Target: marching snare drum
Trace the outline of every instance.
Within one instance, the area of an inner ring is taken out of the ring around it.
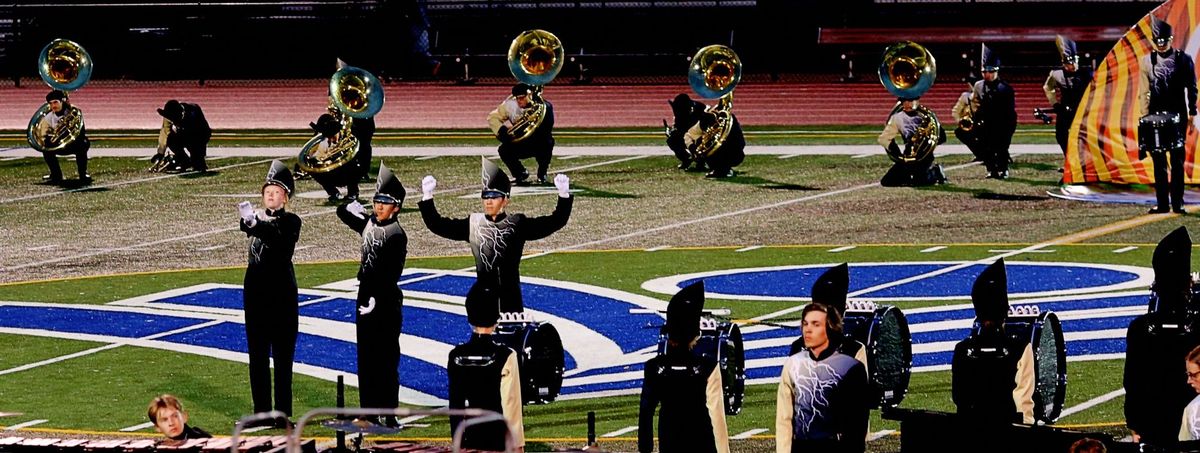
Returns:
[[[561,389],[565,367],[565,358],[561,338],[555,327],[548,323],[534,322],[525,314],[503,313],[494,335],[495,342],[509,347],[516,352],[522,385],[522,399],[525,404],[545,404],[555,400]]]
[[[912,364],[912,346],[910,330],[905,316],[898,307],[887,305],[878,305],[868,302],[850,302],[843,317],[843,330],[845,335],[858,341],[866,347],[867,359],[868,377],[877,407],[897,406],[905,397],[911,376]]]
[[[1181,119],[1178,114],[1161,112],[1147,115],[1139,119],[1138,134],[1138,141],[1140,150],[1149,153],[1161,153],[1182,148],[1184,147],[1185,136],[1182,134]]]
[[[1010,307],[1008,318],[1004,322],[1005,335],[1031,346],[1034,358],[1034,419],[1047,423],[1053,423],[1061,414],[1065,399],[1067,380],[1067,368],[1065,345],[1061,323],[1054,312],[1041,312],[1036,305]],[[978,332],[979,324],[977,319],[972,327],[972,335]]]

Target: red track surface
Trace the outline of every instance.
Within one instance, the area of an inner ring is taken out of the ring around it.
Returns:
[[[150,83],[97,81],[72,94],[72,101],[84,110],[88,129],[156,129],[162,123],[156,112],[168,98],[200,104],[214,129],[301,129],[325,110],[326,81],[315,80],[234,83],[224,82],[200,86],[193,82]],[[734,109],[743,125],[782,125],[786,126],[866,124],[882,126],[895,101],[879,83],[744,83],[736,89]],[[546,97],[554,103],[557,127],[659,127],[671,114],[666,101],[681,92],[690,92],[687,86],[659,85],[585,86],[553,85],[546,87]],[[459,86],[424,84],[386,84],[386,108],[377,116],[377,128],[423,128],[486,129],[485,115],[509,93],[507,86]],[[25,88],[0,87],[0,129],[25,129],[32,112],[44,101],[45,85],[28,83]],[[951,122],[950,110],[965,83],[938,83],[921,99],[945,122]],[[1032,109],[1049,106],[1038,83],[1015,84],[1019,122],[1033,124]]]

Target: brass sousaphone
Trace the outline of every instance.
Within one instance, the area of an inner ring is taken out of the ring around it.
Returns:
[[[42,49],[38,62],[38,71],[43,81],[53,89],[69,92],[78,89],[89,81],[92,70],[92,61],[88,53],[77,43],[63,39],[56,39]],[[62,151],[82,135],[84,126],[82,111],[71,105],[54,128],[48,133],[48,137],[36,137],[36,129],[44,117],[50,113],[50,107],[47,101],[32,115],[27,128],[27,139],[32,148],[40,152],[57,153]]]
[[[562,68],[564,61],[564,53],[561,41],[553,34],[544,30],[529,30],[521,33],[511,43],[507,57],[509,69],[517,80],[533,87],[530,97],[531,104],[524,111],[521,117],[514,121],[509,130],[513,142],[520,142],[532,136],[542,123],[547,114],[547,106],[542,96],[543,86],[553,80]]]
[[[738,56],[731,48],[721,45],[710,45],[700,49],[692,58],[688,72],[688,80],[691,87],[696,94],[705,99],[718,99],[716,104],[707,108],[706,112],[715,115],[716,119],[715,125],[703,131],[703,135],[691,152],[694,160],[710,156],[723,145],[733,127],[732,103],[733,91],[742,77],[742,64]]]
[[[306,142],[298,156],[299,166],[303,172],[316,175],[331,172],[354,160],[359,148],[359,140],[350,133],[354,118],[363,119],[373,117],[382,109],[385,100],[383,88],[378,79],[368,71],[352,66],[342,65],[331,78],[329,84],[329,94],[330,100],[329,111],[342,125],[340,138],[334,145],[318,152],[318,146],[325,138],[319,133]]]
[[[936,77],[936,61],[929,51],[917,43],[906,41],[889,46],[885,51],[878,72],[881,83],[893,95],[902,98],[913,98],[921,96],[932,86]],[[942,134],[942,126],[934,113],[923,105],[919,105],[916,110],[921,119],[917,129],[906,142],[905,149],[896,154],[889,150],[889,157],[897,163],[919,161],[928,157],[936,147]],[[897,102],[888,117],[902,110],[902,102]]]

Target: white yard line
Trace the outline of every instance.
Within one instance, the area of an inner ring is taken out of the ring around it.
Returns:
[[[149,428],[156,426],[154,425],[156,424],[149,422],[139,424],[119,429],[120,432],[131,432],[140,431]]]
[[[199,251],[211,251],[221,249],[228,247],[228,244],[220,244],[222,245],[217,245],[205,247],[202,247],[195,250]]]
[[[743,439],[747,439],[755,435],[767,432],[770,430],[763,428],[759,428],[757,429],[753,429],[731,436],[730,435],[730,439],[739,440]]]
[[[761,245],[755,245],[753,246],[749,246],[745,247],[735,250],[735,252],[745,252],[759,249],[764,247]]]
[[[1012,249],[989,249],[988,252],[991,253],[1008,253],[1016,251]],[[1022,253],[1055,253],[1057,250],[1029,250]]]
[[[920,253],[930,253],[935,252],[946,249],[948,247],[946,246],[934,246],[921,250]]]
[[[1128,246],[1119,249],[1113,250],[1113,253],[1118,254],[1124,253],[1127,252],[1138,249],[1140,247],[1134,246]]]
[[[873,433],[868,436],[868,442],[873,441],[892,434],[896,432],[895,430],[883,430]]]
[[[1126,391],[1123,387],[1116,390],[1091,399],[1075,406],[1073,406],[1062,411],[1059,418],[1063,418],[1086,410],[1116,398],[1125,395]]]
[[[659,251],[671,248],[671,246],[665,245],[663,246],[658,246],[645,249],[644,251],[648,252],[652,252]]]
[[[49,421],[45,419],[39,419],[37,420],[32,420],[27,422],[21,423],[7,427],[6,430],[17,430],[37,425],[47,422]]]
[[[851,156],[852,159],[857,159],[868,158],[873,157],[879,155],[878,153],[862,153],[864,154],[859,154]]]
[[[783,154],[778,156],[778,159],[788,159],[803,155],[804,154],[795,153],[791,153],[793,154]]]
[[[415,158],[414,160],[421,161],[435,159],[442,156],[436,155],[426,155],[428,156],[423,156]]]
[[[848,251],[857,248],[857,246],[842,246],[844,247],[840,247],[828,250],[828,252],[833,253],[837,253],[845,251]]]
[[[638,426],[629,426],[618,430],[603,434],[600,437],[608,438],[615,437],[638,430]]]

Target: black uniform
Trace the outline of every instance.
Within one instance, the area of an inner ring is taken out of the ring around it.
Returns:
[[[910,186],[922,186],[945,183],[946,179],[940,166],[935,166],[935,155],[931,152],[921,159],[909,162],[900,161],[896,162],[881,179],[881,185],[885,187]],[[902,151],[894,139],[900,137],[907,147],[924,118],[917,109],[907,112],[901,110],[891,115],[886,126],[878,141],[885,146],[892,155],[903,155]],[[946,142],[946,135],[944,129],[939,129],[938,145]]]
[[[418,203],[425,225],[436,235],[456,241],[468,241],[476,262],[477,279],[484,284],[498,290],[501,312],[523,312],[523,300],[520,287],[520,264],[525,242],[544,238],[564,227],[569,219],[573,203],[573,195],[566,198],[559,196],[555,210],[550,216],[528,217],[524,214],[509,214],[502,212],[492,219],[482,213],[475,213],[464,219],[454,219],[443,217],[437,210],[433,200],[423,200]],[[507,176],[487,159],[482,159],[483,173],[489,177],[485,184],[485,190],[499,189],[498,191],[507,195],[509,189]]]
[[[278,210],[266,210],[256,216],[252,226],[242,219],[239,226],[251,239],[249,246],[248,265],[244,279],[244,305],[251,390],[255,412],[267,412],[274,408],[290,416],[292,412],[292,371],[298,328],[298,300],[297,285],[292,259],[302,224],[300,217],[282,208]],[[277,160],[272,163],[265,185],[278,185],[290,194],[294,185],[293,178],[283,163]],[[274,406],[272,406],[272,391],[270,365],[270,357],[274,357]]]
[[[1009,149],[1018,119],[1015,108],[1015,95],[1011,86],[997,76],[993,81],[980,80],[976,83],[973,90],[977,106],[974,116],[976,123],[974,131],[978,137],[984,159],[990,177],[1003,178],[1007,177],[1008,165],[1010,161]],[[1000,60],[985,44],[982,51],[983,62],[981,66],[985,72],[989,69],[999,70]]]
[[[1124,379],[1124,387],[1126,391],[1124,411],[1128,428],[1141,436],[1143,442],[1159,445],[1169,445],[1178,440],[1184,407],[1197,395],[1185,380],[1185,358],[1192,349],[1200,344],[1200,324],[1192,307],[1189,270],[1191,242],[1186,229],[1180,227],[1162,240],[1154,252],[1155,283],[1151,311],[1134,319],[1128,327]]]
[[[375,132],[376,128],[374,117],[368,118],[354,119],[351,125],[351,132],[359,141],[359,149],[356,155],[355,159],[361,172],[360,177],[365,179],[368,175],[370,170],[373,150],[372,145],[373,136]]]
[[[88,165],[88,152],[90,148],[90,141],[87,136],[86,125],[81,122],[81,130],[79,135],[73,142],[54,153],[44,152],[43,157],[47,165],[49,172],[43,179],[50,182],[57,182],[63,179],[62,171],[56,156],[63,155],[76,155],[76,163],[79,179],[84,182],[89,182],[91,178],[87,171]],[[64,92],[55,89],[45,97],[48,102],[53,99],[61,100],[63,107],[60,114],[49,112],[42,122],[47,122],[52,118],[58,120],[74,110],[74,115],[82,115],[81,110],[70,104],[69,100]],[[48,144],[43,140],[44,145]]]
[[[661,403],[658,424],[659,450],[663,452],[688,452],[729,453],[729,446],[723,394],[722,375],[714,360],[700,356],[689,349],[689,345],[700,336],[700,321],[704,300],[704,281],[697,281],[679,291],[668,304],[666,330],[669,340],[666,352],[645,362],[639,413],[638,442],[639,452],[648,453],[654,451],[654,418],[656,410]]]
[[[471,408],[491,410],[504,415],[518,435],[516,446],[524,445],[522,430],[516,429],[522,427],[520,377],[516,353],[508,347],[495,343],[491,334],[472,334],[469,341],[454,348],[450,353],[447,368],[449,379],[449,405],[450,409]],[[465,432],[462,444],[463,448],[496,451],[504,451],[504,426],[497,423],[487,423],[470,428]],[[453,434],[462,420],[458,417],[451,417],[451,433]]]
[[[813,302],[823,304],[837,311],[839,317],[844,317],[847,304],[849,270],[846,262],[827,270],[814,282],[810,293]],[[866,365],[867,361],[865,345],[844,333],[843,337],[839,343],[839,352],[855,358]],[[803,336],[793,342],[789,351],[789,356],[796,354],[805,348]]]
[[[346,200],[357,200],[359,193],[359,182],[370,167],[370,141],[374,131],[374,119],[368,119],[369,125],[359,126],[359,120],[351,120],[351,133],[359,142],[359,149],[353,160],[345,163],[339,167],[327,172],[313,174],[313,178],[327,192],[329,202],[338,202],[341,197],[338,190],[338,186],[347,186]],[[322,114],[315,122],[310,122],[310,127],[323,138],[317,146],[316,152],[320,152],[329,147],[335,147],[344,139],[349,137],[342,137],[343,125],[342,121],[335,116],[335,112]],[[354,131],[358,127],[366,135],[367,151],[366,158],[363,160],[363,140]]]
[[[173,153],[177,170],[186,170],[190,167],[196,171],[207,171],[206,156],[206,148],[212,132],[200,106],[196,104],[184,103],[172,100],[162,109],[158,110],[159,114],[171,122],[172,126],[167,138],[167,146]]]
[[[212,435],[201,428],[195,427],[185,424],[183,429],[180,435],[175,437],[169,438],[173,441],[180,441],[192,439],[212,438]]]
[[[407,235],[395,216],[383,222],[377,220],[373,214],[364,219],[351,214],[343,204],[336,209],[339,219],[362,237],[360,268],[357,275],[359,282],[356,316],[356,332],[358,352],[358,374],[361,408],[394,408],[398,406],[400,345],[399,338],[401,333],[403,293],[397,285],[405,264],[407,249]],[[381,188],[394,180],[394,184],[399,185],[389,169],[381,164],[378,183]],[[400,187],[400,193],[392,195],[402,201],[403,193]]]
[[[732,118],[732,125],[726,140],[710,155],[703,159],[711,171],[705,176],[714,177],[722,177],[733,176],[732,169],[744,161],[746,141],[741,127],[736,115],[731,114]],[[708,126],[706,117],[702,116],[700,123],[701,128]]]
[[[817,356],[807,349],[792,355],[785,361],[777,394],[776,433],[777,451],[806,452],[865,452],[870,402],[867,374],[862,362],[840,352],[840,336],[830,335],[829,346]]]
[[[1141,61],[1141,76],[1147,89],[1140,98],[1142,114],[1163,113],[1175,113],[1183,120],[1178,132],[1182,136],[1186,136],[1188,115],[1196,115],[1197,88],[1193,58],[1180,50],[1169,47],[1166,53],[1152,52]],[[1168,208],[1178,212],[1182,211],[1184,184],[1184,162],[1186,150],[1180,149],[1161,153],[1150,153],[1153,162],[1155,187],[1157,202],[1157,212],[1166,212]],[[1171,37],[1171,30],[1169,25],[1155,17],[1153,21],[1154,39],[1166,39]],[[1170,178],[1168,180],[1168,157],[1169,153]],[[1145,158],[1144,152],[1139,156]]]
[[[1011,423],[1033,423],[1033,394],[1034,386],[1032,349],[1028,343],[1013,339],[1004,334],[1003,323],[1008,311],[1007,282],[1003,258],[984,269],[973,285],[972,298],[980,328],[955,346],[952,362],[952,398],[958,413],[987,426]]]
[[[517,182],[522,183],[528,180],[529,174],[520,160],[532,157],[536,159],[538,183],[545,183],[555,141],[552,134],[555,120],[553,106],[548,100],[540,99],[540,90],[520,82],[512,88],[512,97],[507,99],[488,115],[489,126],[501,144],[498,149],[499,156],[506,165]],[[514,142],[508,127],[503,123],[516,121],[523,113],[514,99],[520,96],[538,97],[540,102],[545,104],[546,110],[542,121],[535,131],[527,138],[519,142]]]
[[[1071,40],[1060,35],[1056,37],[1056,43],[1063,63],[1075,65],[1076,69],[1071,72],[1061,69],[1051,71],[1048,78],[1043,87],[1049,101],[1053,102],[1053,107],[1056,114],[1055,125],[1056,139],[1065,156],[1067,149],[1068,133],[1084,93],[1092,78],[1092,70],[1078,67],[1078,58],[1076,44]],[[1055,95],[1056,90],[1060,98],[1056,100]]]
[[[673,115],[673,124],[668,133],[666,144],[680,161],[679,168],[687,170],[693,161],[692,156],[685,143],[684,136],[690,129],[698,123],[700,116],[706,110],[706,105],[701,102],[693,100],[686,94],[680,94],[673,100],[668,102],[672,109]],[[696,171],[706,171],[705,163],[701,160],[696,162]]]

